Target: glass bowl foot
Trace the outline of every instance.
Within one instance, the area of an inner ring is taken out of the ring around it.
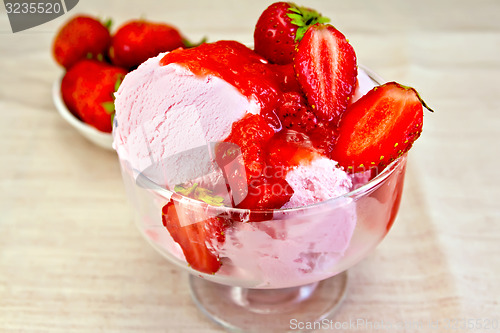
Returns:
[[[331,316],[338,308],[346,296],[348,276],[346,271],[331,278],[315,283],[297,287],[278,289],[250,289],[230,286],[214,283],[190,274],[190,287],[193,300],[203,313],[211,319],[228,330],[234,332],[304,332],[309,330],[302,328]]]

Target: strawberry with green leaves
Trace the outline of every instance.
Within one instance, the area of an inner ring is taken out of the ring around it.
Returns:
[[[331,157],[339,163],[346,171],[353,172],[364,171],[371,168],[383,168],[409,150],[414,142],[421,134],[423,122],[423,106],[431,111],[417,93],[415,89],[404,86],[394,82],[390,82],[383,85],[376,87],[347,108],[339,124],[337,141],[333,149]]]
[[[317,23],[327,23],[329,19],[322,16],[317,11],[303,7],[298,6],[290,2],[276,2],[268,7],[260,16],[256,25],[254,33],[254,43],[255,51],[272,63],[281,65],[291,63],[294,57],[296,45],[301,39],[309,27]]]
[[[93,60],[82,60],[72,67],[64,76],[61,83],[61,93],[64,101],[69,110],[83,121],[88,124],[103,132],[111,132],[112,128],[112,118],[114,114],[114,94],[127,72],[123,69],[106,63]]]
[[[55,38],[53,44],[53,55],[57,63],[66,69],[70,68],[80,60],[89,58],[102,60],[106,54],[111,41],[109,29],[112,21],[108,21],[104,24],[95,18],[83,15],[79,15],[70,20],[60,29]]]

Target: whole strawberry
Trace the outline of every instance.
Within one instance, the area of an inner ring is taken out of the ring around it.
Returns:
[[[256,25],[254,33],[254,50],[272,63],[279,64],[287,64],[292,62],[294,57],[296,44],[301,40],[309,26],[319,23],[325,23],[330,21],[314,10],[298,6],[291,2],[276,2],[268,7],[260,16]]]
[[[171,51],[184,46],[184,39],[176,28],[166,24],[160,23],[155,23],[144,20],[134,20],[125,24],[118,29],[112,38],[111,46],[109,50],[109,55],[113,64],[128,69],[136,67],[143,62],[152,57],[157,55],[161,52]]]
[[[72,112],[78,116],[81,120],[103,132],[111,132],[112,126],[112,117],[114,113],[114,99],[113,95],[126,73],[124,69],[101,62],[93,60],[82,60],[72,67],[65,75],[61,84],[61,92],[65,103]]]
[[[79,61],[86,58],[98,58],[103,57],[106,53],[111,41],[111,37],[108,29],[110,24],[105,25],[93,17],[80,15],[75,17],[70,20],[60,29],[55,38],[53,44],[53,55],[57,63],[67,69],[71,68],[75,64]]]

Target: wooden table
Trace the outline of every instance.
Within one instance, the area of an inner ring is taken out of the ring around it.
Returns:
[[[424,133],[410,153],[403,202],[395,226],[383,243],[366,259],[350,270],[350,286],[348,296],[334,320],[341,323],[359,319],[373,322],[422,324],[425,329],[357,329],[364,332],[447,332],[445,324],[473,318],[484,325],[489,321],[500,320],[500,178],[496,171],[500,163],[499,137],[500,133],[500,2],[496,0],[423,1],[317,1],[306,2],[332,18],[334,24],[347,35],[357,51],[359,62],[373,69],[385,78],[414,86],[437,112],[425,114]],[[62,72],[51,58],[50,47],[56,29],[67,19],[67,15],[33,29],[12,34],[3,8],[0,19],[0,332],[220,332],[220,328],[205,318],[191,301],[185,273],[167,262],[144,242],[132,222],[132,213],[127,203],[115,153],[98,148],[84,139],[57,114],[51,99],[51,84]],[[114,18],[116,26],[130,18],[142,16],[176,25],[193,41],[207,35],[211,41],[222,39],[252,40],[254,23],[269,1],[190,0],[176,1],[82,0],[73,11]],[[438,330],[425,326],[439,322]],[[499,332],[499,329],[474,331]]]

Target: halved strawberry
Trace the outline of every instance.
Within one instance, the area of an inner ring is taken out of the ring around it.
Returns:
[[[330,25],[316,24],[309,28],[300,42],[294,62],[295,69],[300,84],[309,104],[313,111],[320,120],[330,121],[336,124],[348,105],[348,100],[353,93],[356,85],[357,71],[356,56],[353,48],[342,33]]]
[[[162,208],[162,218],[163,224],[168,230],[174,241],[180,245],[188,263],[194,269],[204,273],[211,274],[217,272],[221,265],[218,257],[211,245],[213,241],[222,242],[225,240],[224,231],[226,227],[226,220],[220,217],[214,217],[205,219],[201,221],[187,221],[187,216],[191,215],[196,216],[196,212],[188,212],[192,214],[184,214],[187,212],[178,212],[178,207],[174,201],[171,201]]]
[[[403,86],[395,82],[390,82],[373,89],[349,107],[342,117],[339,126],[338,138],[332,152],[332,158],[347,170],[357,172],[372,168],[385,166],[409,150],[422,131],[423,117],[423,106],[430,110],[421,99],[415,89]]]

